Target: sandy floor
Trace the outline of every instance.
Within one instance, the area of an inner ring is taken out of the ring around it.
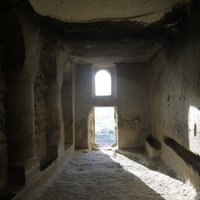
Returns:
[[[164,199],[173,200],[192,200],[197,199],[195,190],[188,184],[185,184],[175,178],[172,172],[158,159],[149,159],[142,149],[133,152],[102,149],[98,151],[77,151],[74,155],[51,181],[46,186],[34,199],[37,200],[135,200],[160,200]]]

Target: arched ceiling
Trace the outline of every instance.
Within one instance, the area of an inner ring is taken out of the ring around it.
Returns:
[[[110,20],[120,20],[127,19],[145,23],[152,23],[157,21],[161,19],[166,13],[171,11],[173,7],[179,4],[187,4],[192,0],[47,0],[43,1],[39,0],[28,0],[36,12],[42,16],[46,16],[60,20],[64,22],[74,22],[76,23],[85,22],[103,21]]]

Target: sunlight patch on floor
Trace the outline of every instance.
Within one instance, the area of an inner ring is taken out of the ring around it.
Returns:
[[[197,195],[196,191],[195,190],[189,182],[188,183],[184,183],[181,181],[167,174],[170,171],[168,167],[166,166],[160,160],[160,166],[158,166],[159,162],[159,161],[155,162],[157,163],[149,162],[150,159],[146,158],[145,157],[138,154],[133,154],[133,156],[127,156],[111,151],[107,151],[106,149],[102,149],[102,152],[106,154],[114,161],[120,164],[123,168],[125,170],[131,173],[135,176],[136,176],[147,185],[147,186],[153,190],[158,194],[160,194],[163,198],[168,199],[189,199],[194,200]],[[131,157],[131,159],[129,158],[127,157]]]
[[[110,148],[102,148],[96,151],[84,150],[75,151],[75,154],[70,159],[37,196],[35,196],[35,200],[53,200],[57,199],[74,200],[82,200],[86,199],[97,200],[113,200],[111,199],[120,200],[134,200],[132,199],[141,200],[198,200],[195,190],[189,185],[185,184],[178,180],[173,175],[167,167],[158,159],[157,160],[148,158],[148,156],[143,154],[131,152],[131,155],[123,154],[118,150]]]

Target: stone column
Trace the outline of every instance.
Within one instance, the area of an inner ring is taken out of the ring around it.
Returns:
[[[69,145],[73,144],[73,121],[72,98],[72,85],[70,84],[63,84],[62,89],[62,104],[63,110],[62,108],[63,113],[64,123],[65,141],[66,146]]]
[[[40,171],[40,167],[39,160],[35,158],[35,137],[34,100],[34,86],[33,82],[23,81],[7,81],[7,90],[5,102],[6,117],[5,130],[6,134],[8,138],[8,176],[9,182],[17,184],[26,184],[32,180]]]
[[[3,133],[0,129],[0,161],[1,159],[0,164],[0,175],[1,179],[0,184],[0,190],[6,186],[7,182],[7,151],[6,138],[4,132]]]
[[[47,137],[46,135],[47,143],[47,160],[50,162],[54,160],[62,155],[64,151],[64,127],[62,115],[61,95],[61,94],[60,90],[54,90],[48,89],[47,92],[46,100],[47,114],[46,122],[47,126]]]
[[[7,148],[6,139],[7,141],[4,131],[5,117],[5,113],[3,101],[4,101],[6,88],[5,86],[4,75],[2,72],[2,62],[4,55],[4,49],[2,44],[0,42],[0,178],[0,191],[7,183]]]

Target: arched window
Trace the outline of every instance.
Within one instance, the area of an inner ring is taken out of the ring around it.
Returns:
[[[111,95],[111,84],[112,82],[110,73],[106,70],[100,70],[96,73],[95,78],[95,95],[98,96],[107,96]]]

